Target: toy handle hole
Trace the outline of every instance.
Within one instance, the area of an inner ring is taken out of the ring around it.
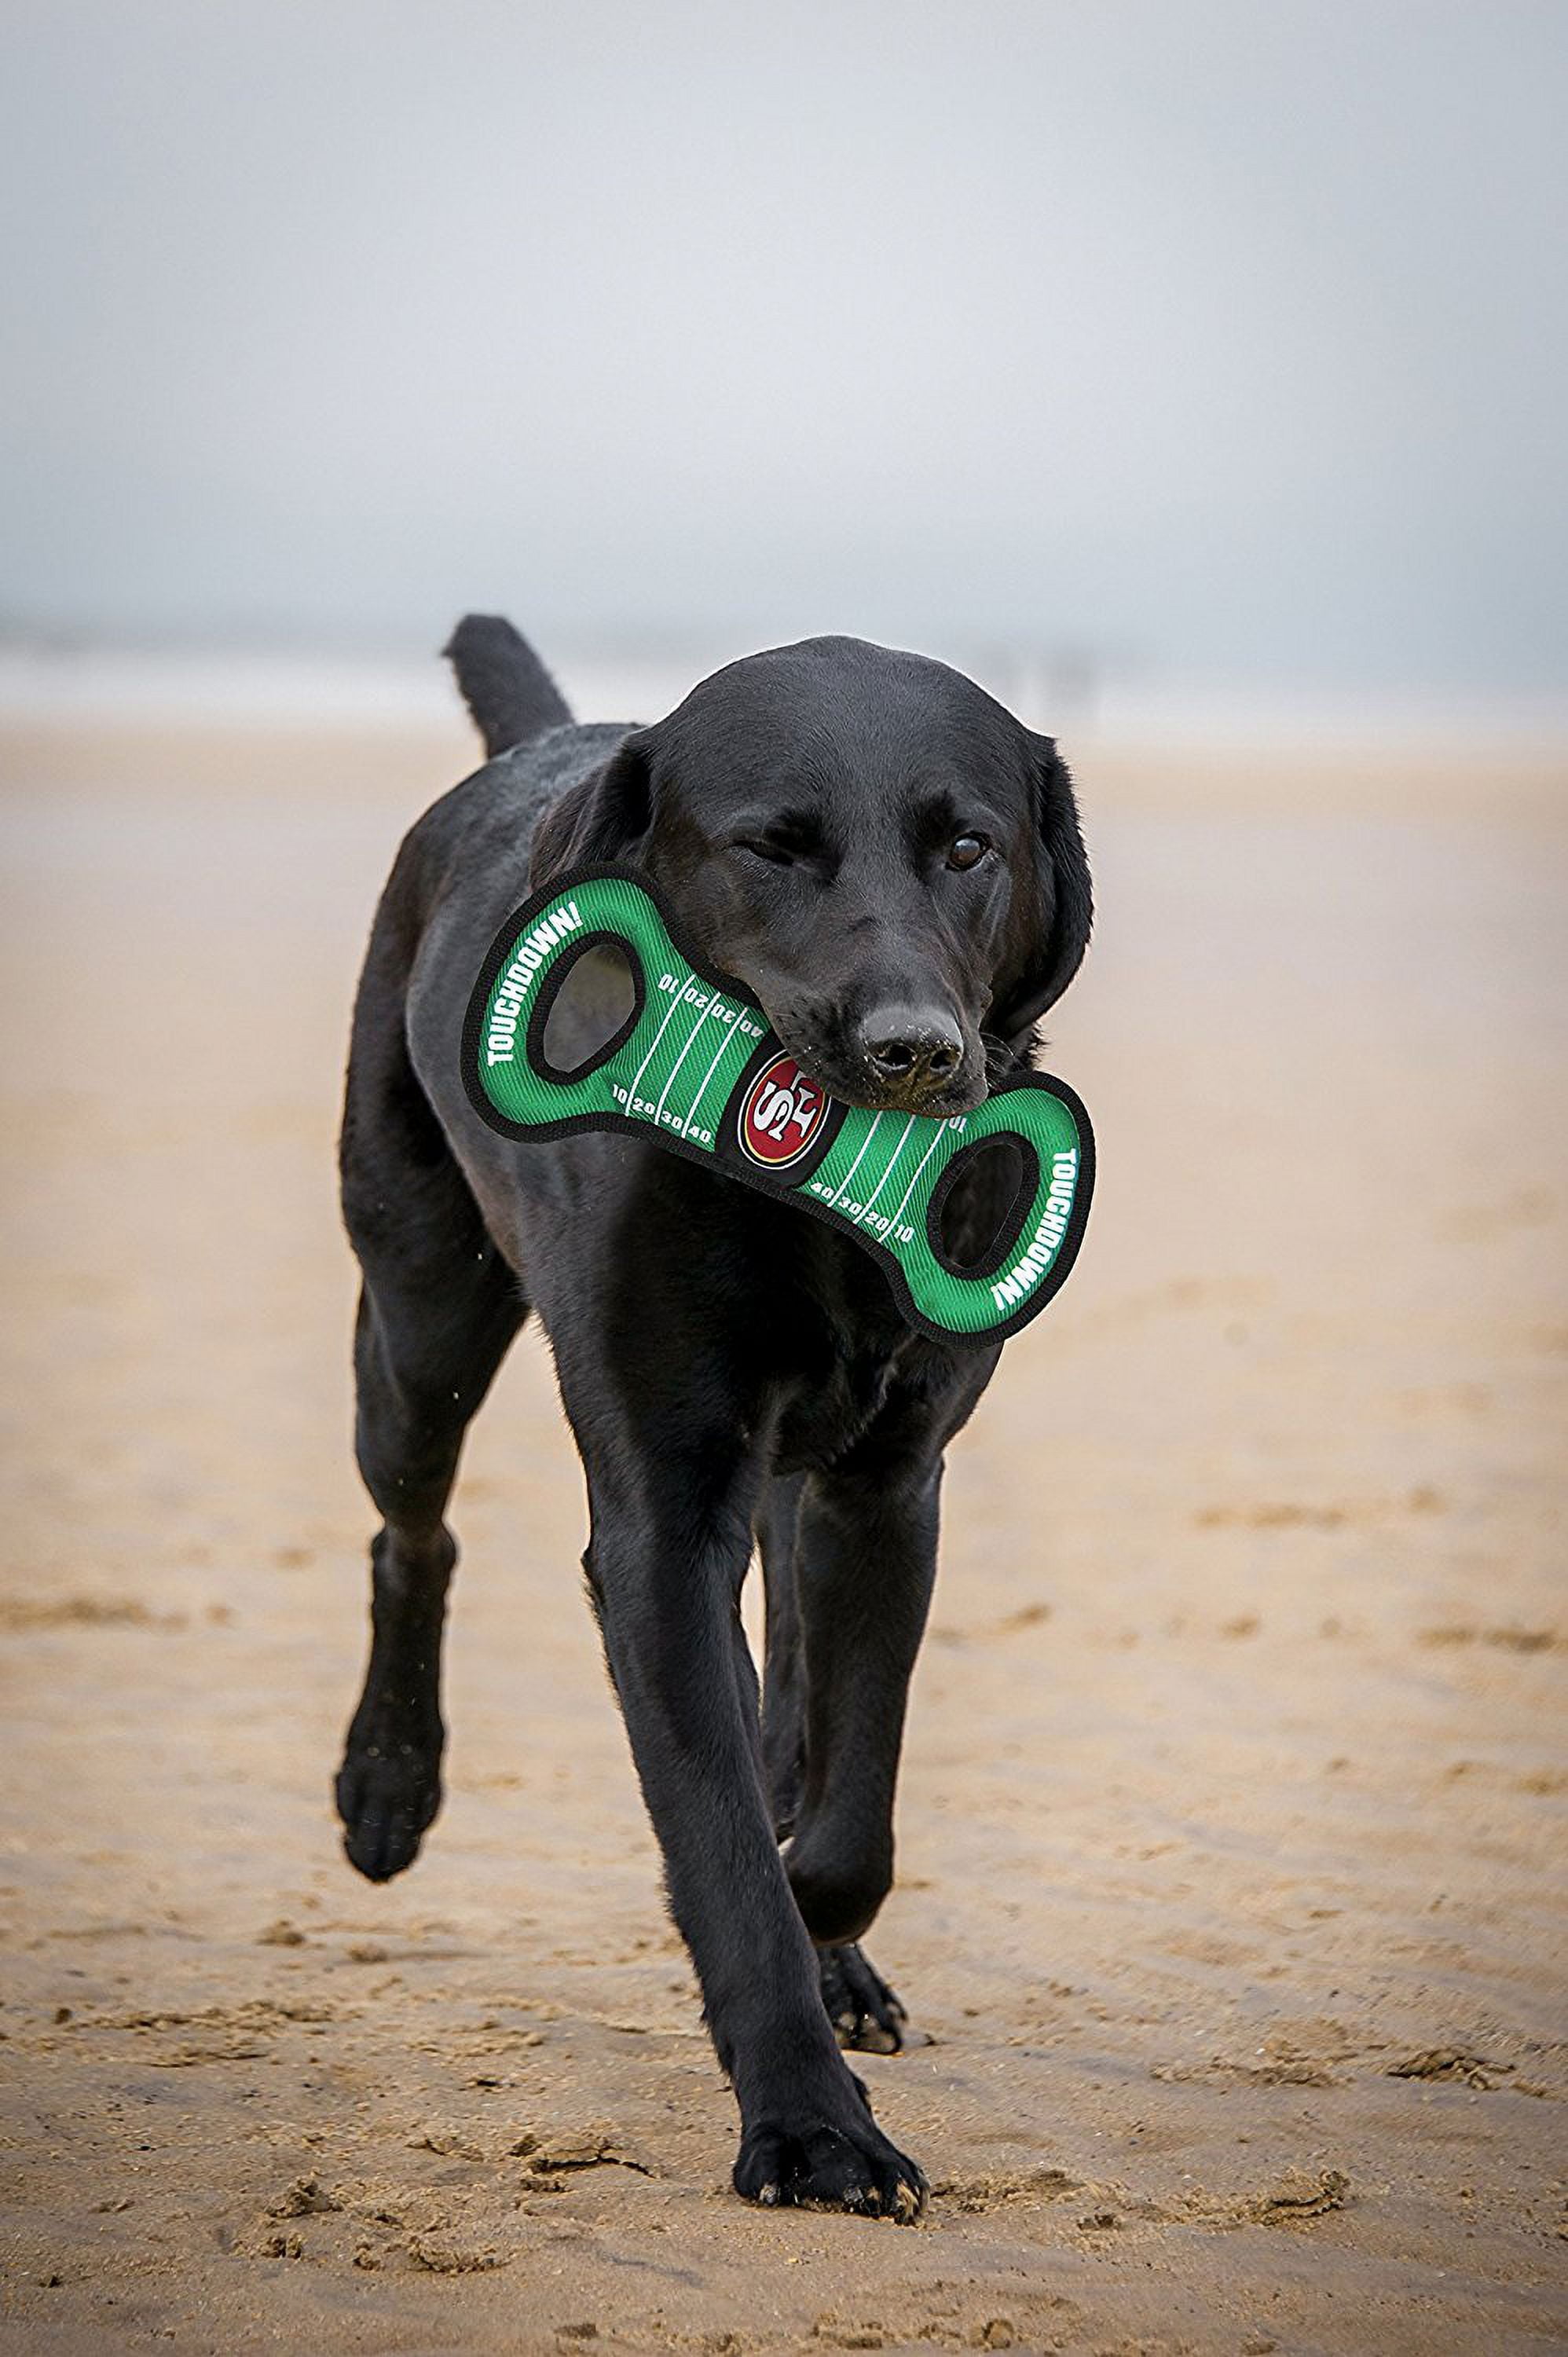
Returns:
[[[950,1274],[969,1278],[990,1275],[1013,1252],[1039,1181],[1039,1161],[1034,1146],[1016,1134],[1004,1133],[983,1138],[960,1149],[946,1167],[930,1200],[927,1231],[933,1254]]]
[[[641,1014],[645,993],[642,970],[632,946],[619,935],[598,931],[571,944],[546,974],[529,1027],[528,1055],[533,1069],[546,1079],[564,1086],[585,1078],[607,1062],[629,1036]]]

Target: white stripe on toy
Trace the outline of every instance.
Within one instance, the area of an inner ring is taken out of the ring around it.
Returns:
[[[661,1119],[671,1083],[692,1045],[697,1037],[713,1000],[711,995],[698,1006],[695,1020],[687,1039],[672,1065],[655,1109],[654,1121]]]
[[[830,1208],[835,1207],[843,1200],[851,1181],[875,1134],[883,1115],[880,1112],[875,1114],[864,1140],[842,1183],[831,1200]]]
[[[924,1168],[940,1142],[942,1131],[950,1125],[945,1122],[939,1125],[937,1132],[915,1172],[896,1212],[892,1216],[892,1225],[896,1228]]]
[[[682,1002],[683,993],[678,993],[672,1000],[628,1091],[628,1106],[632,1103],[642,1078],[673,1016]]]
[[[860,1222],[868,1214],[899,1159],[913,1126],[917,1116],[910,1115],[891,1157],[875,1189],[856,1217]]]
[[[715,1051],[692,1103],[682,1130],[682,1136],[688,1134],[703,1095],[717,1066],[735,1036],[732,1030],[723,1030],[718,1049]],[[716,997],[711,1003],[712,1007],[727,1009],[727,1002]]]

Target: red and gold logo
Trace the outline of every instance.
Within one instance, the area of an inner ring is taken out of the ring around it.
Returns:
[[[804,1075],[793,1057],[781,1052],[756,1076],[742,1103],[737,1122],[738,1139],[744,1152],[757,1166],[778,1170],[797,1161],[815,1138],[826,1115],[830,1101],[821,1088]]]

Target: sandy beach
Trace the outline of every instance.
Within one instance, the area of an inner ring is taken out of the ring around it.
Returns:
[[[1100,1138],[1100,1194],[1072,1283],[1017,1342],[950,1466],[940,1592],[910,1715],[897,1889],[866,1946],[907,2002],[919,2043],[861,2064],[885,2123],[936,2189],[918,2228],[746,2209],[728,2190],[736,2118],[703,2031],[579,1581],[583,1492],[539,1337],[524,1336],[474,1432],[458,1491],[446,1807],[413,1873],[377,1891],[342,1861],[328,1786],[362,1664],[369,1510],[349,1458],[351,1265],[337,1220],[332,1151],[349,996],[371,911],[402,826],[473,759],[451,729],[9,726],[2,736],[5,1561],[0,1584],[3,2345],[22,2352],[499,2352],[1007,2348],[1110,2357],[1502,2357],[1568,2347],[1564,1469],[1568,1393],[1568,774],[1562,761],[1449,746],[1440,759],[1077,757],[1101,924],[1045,1059],[1086,1098]]]

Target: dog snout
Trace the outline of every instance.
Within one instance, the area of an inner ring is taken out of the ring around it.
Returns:
[[[856,1044],[865,1062],[879,1082],[909,1099],[932,1092],[950,1082],[962,1062],[965,1043],[956,1020],[943,1008],[899,1004],[880,1006],[868,1013],[858,1025]]]

